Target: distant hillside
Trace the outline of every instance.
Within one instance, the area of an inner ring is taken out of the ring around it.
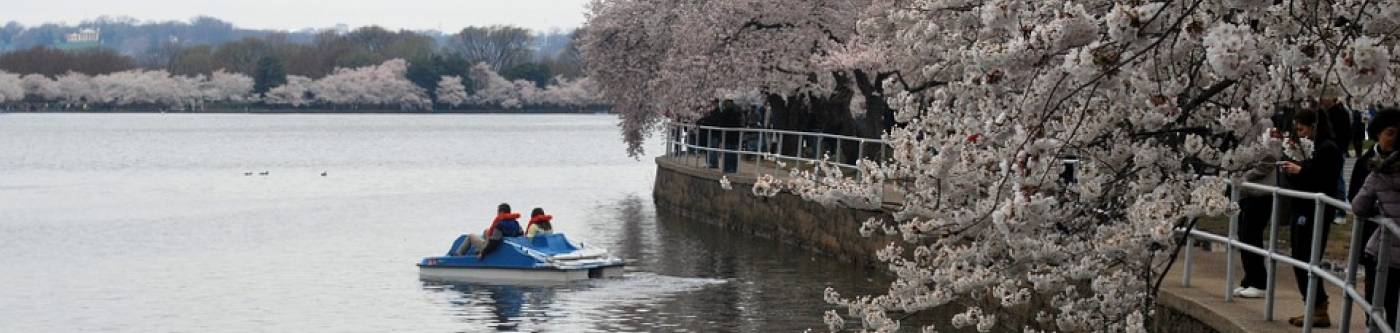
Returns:
[[[206,45],[217,45],[250,37],[262,38],[274,34],[284,34],[288,40],[303,43],[311,41],[316,31],[289,32],[270,30],[255,30],[236,28],[233,24],[211,17],[197,17],[189,21],[143,22],[130,18],[99,17],[73,26],[51,24],[29,27],[11,21],[0,29],[0,52],[27,49],[37,46],[63,47],[65,35],[77,32],[85,28],[99,30],[101,46],[115,50],[143,62],[150,58],[153,51],[167,48],[171,44],[183,46]]]
[[[109,48],[132,58],[139,66],[148,68],[161,67],[170,60],[173,51],[202,45],[217,46],[250,38],[278,40],[298,44],[309,44],[315,42],[317,34],[328,32],[342,35],[353,31],[345,26],[303,29],[295,31],[244,29],[217,18],[202,16],[186,21],[142,21],[128,17],[113,17],[103,16],[74,25],[45,24],[37,26],[27,26],[11,21],[0,28],[0,53],[29,49],[40,46],[62,49],[73,49],[95,47]],[[572,31],[551,31],[547,32],[535,32],[533,56],[540,58],[551,58],[566,50],[572,38]],[[72,43],[65,42],[65,35],[79,32],[85,29],[97,30],[100,41]],[[448,45],[452,34],[435,31],[414,31],[419,35],[432,39],[435,45]]]

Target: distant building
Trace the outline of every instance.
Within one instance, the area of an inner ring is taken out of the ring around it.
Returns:
[[[68,43],[99,42],[100,42],[100,30],[88,28],[84,28],[79,31],[74,33],[70,33],[65,36],[65,41]]]
[[[82,49],[101,46],[100,29],[84,28],[76,32],[66,34],[63,40],[53,46],[63,50],[71,50]]]

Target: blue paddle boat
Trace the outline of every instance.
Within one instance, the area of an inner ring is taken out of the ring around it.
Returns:
[[[476,255],[478,249],[470,245],[459,255],[453,253],[468,241],[466,235],[458,236],[445,256],[427,257],[419,261],[420,278],[427,280],[459,282],[565,282],[600,278],[619,277],[623,274],[624,260],[611,256],[605,249],[588,247],[584,244],[571,242],[560,233],[531,237],[506,237],[501,245],[479,260]]]

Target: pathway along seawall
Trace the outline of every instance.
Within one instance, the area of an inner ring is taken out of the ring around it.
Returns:
[[[898,238],[887,236],[862,237],[858,231],[860,224],[872,217],[891,219],[890,212],[824,206],[789,193],[782,193],[772,197],[753,196],[751,189],[756,177],[741,165],[740,172],[727,174],[732,189],[723,189],[719,181],[723,175],[717,170],[698,165],[691,158],[658,157],[653,196],[658,213],[672,215],[691,223],[703,223],[777,241],[854,264],[858,267],[874,272],[880,269],[874,253]],[[1200,300],[1200,295],[1175,295],[1178,291],[1164,288],[1158,310],[1158,321],[1152,325],[1152,332],[1212,333],[1217,332],[1263,332],[1221,317],[1238,313],[1218,312]],[[1197,282],[1211,277],[1197,276]]]

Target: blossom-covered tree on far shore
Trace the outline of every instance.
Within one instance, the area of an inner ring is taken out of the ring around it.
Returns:
[[[25,93],[22,78],[18,75],[4,72],[0,72],[0,103],[8,101],[12,101],[23,100]]]
[[[467,101],[468,94],[465,87],[462,82],[461,77],[455,76],[442,76],[437,86],[436,92],[439,103],[454,106],[459,106]]]
[[[24,93],[46,100],[56,100],[61,98],[61,91],[57,81],[40,74],[29,74],[22,77],[22,82]]]
[[[335,105],[393,105],[405,110],[430,108],[431,103],[423,89],[415,85],[406,78],[407,62],[401,59],[393,59],[376,66],[369,66],[358,68],[337,68],[334,73],[318,80],[311,86],[311,92],[318,100]]]
[[[189,76],[173,76],[163,70],[151,71],[137,69],[100,75],[94,77],[72,72],[52,78],[37,74],[24,75],[20,80],[20,96],[7,100],[11,102],[22,100],[27,95],[38,101],[59,102],[71,106],[94,104],[117,106],[146,105],[199,109],[204,107],[205,103],[223,101],[242,102],[251,99],[251,78],[240,74],[217,71],[207,78],[203,75]]]
[[[1400,31],[1400,1],[1107,1],[930,0],[808,1],[711,0],[678,3],[655,0],[597,0],[591,7],[583,47],[592,79],[624,118],[624,137],[635,144],[658,122],[696,119],[722,92],[754,90],[785,98],[820,96],[855,89],[849,108],[854,113],[881,101],[889,105],[897,125],[884,136],[893,149],[888,161],[861,161],[858,179],[830,167],[795,171],[790,181],[767,177],[755,187],[784,190],[824,204],[878,208],[886,183],[898,186],[900,208],[890,220],[870,220],[861,231],[900,236],[877,256],[896,277],[884,295],[848,297],[827,289],[825,300],[845,309],[825,314],[830,329],[845,329],[849,320],[870,331],[896,331],[904,314],[940,307],[957,307],[959,315],[921,329],[974,328],[978,330],[1145,332],[1156,304],[1156,291],[1180,244],[1174,229],[1192,227],[1196,218],[1225,214],[1233,209],[1224,194],[1230,180],[1279,145],[1266,134],[1277,106],[1307,106],[1330,90],[1346,97],[1351,108],[1396,104],[1400,91],[1397,35]],[[1065,177],[1067,157],[1078,160],[1072,177]]]
[[[254,100],[252,93],[254,86],[254,81],[251,77],[237,73],[233,73],[222,70],[217,70],[210,75],[208,79],[199,81],[199,89],[202,94],[201,100],[206,101],[214,101],[245,102]]]
[[[210,103],[250,104],[255,103],[295,107],[391,107],[403,110],[429,110],[433,104],[424,90],[406,79],[408,63],[401,59],[392,59],[381,64],[356,68],[338,68],[331,74],[318,79],[289,75],[286,83],[271,89],[260,97],[253,93],[254,79],[242,74],[218,70],[209,75],[179,76],[160,70],[137,69],[93,76],[72,72],[50,78],[40,74],[18,75],[0,72],[0,103],[14,103],[24,101],[46,103],[59,102],[66,108],[149,106],[203,110]],[[469,92],[460,77],[443,77],[439,83],[439,103],[455,106],[469,105],[486,108],[518,109],[524,107],[551,107],[580,108],[599,105],[594,82],[586,78],[576,79],[556,78],[549,86],[542,88],[527,80],[509,80],[484,65],[473,67],[472,75],[475,91]]]
[[[285,84],[271,89],[264,94],[263,101],[268,104],[283,105],[298,107],[309,105],[313,101],[308,97],[313,81],[313,80],[307,77],[294,75],[289,75]]]
[[[485,63],[479,63],[471,68],[470,74],[471,80],[479,86],[469,99],[470,103],[481,105],[496,105],[506,109],[515,109],[520,108],[531,91],[523,91],[519,89],[526,84],[533,85],[527,81],[518,84],[503,77],[493,70]]]

